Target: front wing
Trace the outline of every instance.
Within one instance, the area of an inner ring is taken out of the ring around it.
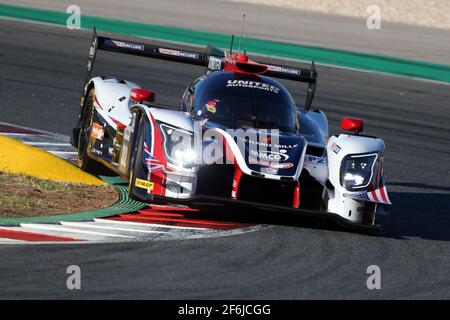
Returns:
[[[227,208],[244,209],[253,209],[260,210],[260,214],[269,213],[276,213],[281,215],[296,216],[319,222],[334,222],[337,226],[346,230],[368,234],[379,234],[383,229],[381,225],[376,224],[372,225],[352,222],[336,214],[324,211],[305,209],[300,209],[283,206],[260,203],[238,200],[210,196],[196,195],[186,199],[170,199],[170,203],[201,207],[204,206],[218,205],[227,206]],[[163,197],[154,196],[153,201],[167,201],[167,198]]]

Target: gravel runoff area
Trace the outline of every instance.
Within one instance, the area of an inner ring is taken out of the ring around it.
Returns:
[[[450,29],[450,0],[351,0],[250,0],[228,0],[234,2],[240,2],[282,7],[335,15],[362,18],[368,17],[367,8],[372,5],[378,5],[381,10],[381,19],[391,22],[445,29]]]

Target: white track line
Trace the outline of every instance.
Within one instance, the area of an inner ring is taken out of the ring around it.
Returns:
[[[24,129],[29,131],[36,132],[42,134],[53,136],[63,136],[63,135],[51,132],[38,129],[20,125],[16,124],[9,123],[5,122],[0,122],[0,125],[10,126],[12,127]]]
[[[0,238],[0,243],[13,243],[11,244],[20,243],[26,243],[27,241],[15,239],[4,238]]]
[[[3,136],[19,137],[24,136],[32,136],[36,134],[22,133],[14,133],[4,132],[0,132],[0,135]]]
[[[61,222],[61,224],[67,226],[71,227],[92,228],[111,230],[123,231],[128,232],[144,233],[153,234],[170,234],[170,232],[151,230],[134,229],[106,226],[94,223],[95,224],[83,222],[85,223],[75,222]]]
[[[124,221],[110,220],[98,218],[94,218],[94,221],[99,222],[111,223],[118,224],[126,224],[135,225],[148,226],[162,228],[180,229],[195,230],[210,230],[212,229],[197,227],[189,227],[175,226],[159,224],[145,223],[128,221]]]
[[[32,224],[20,224],[21,227],[27,229],[50,231],[66,233],[73,233],[91,235],[108,237],[127,238],[133,239],[137,238],[133,236],[129,236],[114,234],[99,232],[89,231],[80,229],[72,228],[66,228],[60,225],[54,225]]]

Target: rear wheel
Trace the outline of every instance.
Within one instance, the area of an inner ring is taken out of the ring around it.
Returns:
[[[89,157],[87,152],[89,145],[89,143],[94,115],[94,110],[95,90],[92,88],[89,92],[86,98],[84,103],[82,116],[81,120],[80,131],[78,141],[78,164],[81,169],[92,174],[103,174],[108,175],[112,172],[110,171],[100,163]]]

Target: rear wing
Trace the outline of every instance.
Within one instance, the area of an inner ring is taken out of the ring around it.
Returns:
[[[161,46],[114,39],[106,37],[98,36],[94,27],[92,36],[85,76],[84,81],[85,86],[90,79],[98,50],[132,55],[163,60],[194,65],[205,67],[208,73],[215,70],[223,70],[223,58],[225,55],[222,51],[210,46],[203,52],[175,48],[164,45]],[[313,61],[311,69],[286,66],[282,65],[266,64],[268,68],[264,75],[275,78],[290,80],[308,83],[308,87],[306,95],[305,107],[308,111],[311,107],[315,92],[318,74]]]

